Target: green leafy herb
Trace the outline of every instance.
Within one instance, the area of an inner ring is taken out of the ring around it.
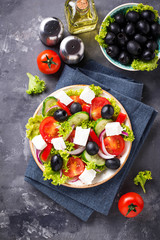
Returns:
[[[139,184],[140,184],[145,194],[146,192],[146,191],[144,187],[145,184],[147,180],[152,180],[151,171],[149,171],[145,170],[147,171],[140,171],[136,177],[134,179],[134,184],[138,185]]]
[[[59,132],[59,136],[62,136],[65,140],[69,134],[72,130],[72,127],[71,127],[69,122],[67,121],[66,121],[62,123],[59,123],[60,126],[58,130]]]
[[[83,89],[76,90],[72,89],[68,89],[70,90],[66,90],[65,93],[69,96],[78,96],[82,93]]]
[[[38,76],[33,76],[32,74],[28,73],[27,74],[28,78],[29,76],[29,81],[28,90],[26,90],[26,93],[29,94],[37,94],[42,93],[45,89],[45,83],[42,79],[41,81]]]
[[[90,88],[93,92],[94,91],[96,97],[98,97],[101,93],[102,95],[102,88],[99,86],[95,86],[93,83],[91,86],[90,84]]]
[[[121,125],[123,129],[123,131],[127,133],[128,135],[129,136],[123,135],[122,136],[125,141],[130,141],[130,142],[134,141],[135,138],[134,137],[133,131],[127,126],[126,125],[122,123]]]
[[[141,3],[136,6],[130,7],[132,8],[127,9],[126,14],[130,11],[135,11],[140,13],[145,10],[149,10],[153,12],[155,15],[155,21],[157,21],[159,17],[158,11],[153,8],[153,7],[148,5],[144,5]]]
[[[105,40],[104,40],[107,33],[107,27],[112,23],[116,20],[115,19],[109,16],[108,16],[102,24],[101,29],[99,35],[96,35],[95,39],[99,44],[101,46],[104,48],[106,48],[108,46],[105,42]]]
[[[45,117],[44,117],[41,115],[35,115],[35,117],[32,117],[28,119],[28,123],[26,125],[26,134],[27,138],[31,140],[36,136],[40,134],[39,129],[40,124]]]
[[[114,98],[110,98],[110,100],[108,97],[108,101],[110,102],[114,109],[114,113],[112,117],[114,119],[116,119],[119,114],[121,110],[116,101]]]
[[[95,122],[96,121],[92,121],[84,120],[82,121],[80,126],[84,129],[90,128],[94,128]]]
[[[76,149],[75,148],[74,146],[76,145],[74,143],[67,141],[65,141],[66,149],[65,150],[70,152]]]
[[[157,68],[158,64],[157,63],[159,59],[158,56],[158,51],[155,51],[155,55],[154,59],[151,60],[146,62],[138,59],[134,59],[131,65],[133,68],[138,70],[145,71],[151,71]]]

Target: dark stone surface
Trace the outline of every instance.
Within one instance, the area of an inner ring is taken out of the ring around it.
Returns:
[[[52,76],[46,76],[39,72],[36,62],[36,57],[42,50],[47,49],[40,41],[38,35],[38,28],[41,21],[44,17],[53,16],[60,18],[65,26],[65,35],[68,35],[64,12],[64,0],[33,0],[13,0],[0,0],[0,75],[1,79],[0,84],[0,100],[1,104],[0,121],[0,144],[1,156],[0,167],[1,171],[0,178],[0,240],[17,240],[52,239],[57,240],[62,239],[69,240],[73,239],[94,240],[121,240],[125,239],[134,240],[158,240],[160,235],[160,213],[160,182],[159,178],[160,166],[159,155],[160,157],[160,149],[159,145],[160,141],[160,119],[159,114],[157,117],[147,139],[135,161],[133,166],[118,194],[114,202],[110,213],[107,217],[97,213],[94,213],[87,223],[81,221],[28,184],[24,182],[24,174],[30,155],[30,151],[28,141],[25,136],[25,128],[28,118],[32,116],[36,108],[43,99],[53,91],[60,74],[60,72]],[[144,83],[143,102],[160,111],[160,66],[152,72],[124,72],[111,65],[103,56],[98,45],[93,38],[100,28],[98,24],[97,30],[80,35],[85,45],[85,60],[92,58],[105,65],[137,80]],[[129,191],[135,191],[141,194],[145,203],[143,212],[136,219],[128,219],[123,217],[119,212],[117,206],[119,196]],[[39,75],[41,79],[45,80],[48,87],[46,92],[38,96],[33,97],[26,94],[28,82],[26,72]],[[153,180],[146,184],[147,194],[143,194],[142,189],[133,184],[133,177],[141,170],[147,170],[152,170]],[[99,17],[99,25],[107,13],[112,9],[125,1],[114,0],[112,1],[100,0],[102,1],[95,0]],[[153,0],[150,2],[160,13],[160,8],[159,1]],[[58,47],[53,49],[58,52]],[[143,0],[142,3],[150,3]]]

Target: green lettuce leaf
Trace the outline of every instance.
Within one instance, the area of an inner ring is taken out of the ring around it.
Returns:
[[[66,138],[72,130],[72,127],[71,127],[69,122],[67,121],[66,121],[62,123],[58,123],[60,126],[58,130],[59,132],[59,136],[62,136],[65,140]]]
[[[27,74],[28,78],[29,76],[29,81],[28,90],[26,90],[26,93],[29,94],[37,94],[42,93],[45,89],[46,85],[45,87],[45,83],[42,79],[41,81],[38,76],[33,76],[32,74],[28,73]]]
[[[145,194],[146,192],[146,191],[144,187],[145,184],[147,180],[152,180],[151,171],[146,171],[148,170],[144,171],[140,171],[134,179],[134,184],[136,185],[140,184],[144,192]]]
[[[93,83],[91,86],[90,84],[90,89],[95,93],[95,97],[97,97],[102,94],[102,88],[99,86],[95,86]]]
[[[126,125],[122,123],[121,125],[123,129],[124,132],[128,133],[128,136],[124,135],[122,135],[123,139],[126,141],[130,141],[130,142],[134,141],[135,138],[134,137],[133,131],[127,126]]]
[[[70,90],[66,90],[65,93],[69,96],[78,96],[82,93],[83,89],[76,90],[72,89],[68,89]]]
[[[95,39],[99,44],[101,46],[104,48],[107,48],[108,45],[104,42],[106,41],[104,40],[107,33],[107,28],[111,23],[115,21],[115,19],[109,16],[108,16],[102,24],[101,29],[98,36],[97,34],[95,37]]]
[[[31,140],[36,136],[40,134],[39,129],[40,124],[45,117],[44,117],[41,115],[37,115],[34,117],[32,117],[28,119],[28,123],[26,125],[26,137]]]
[[[158,64],[157,63],[159,59],[157,53],[157,51],[155,51],[156,56],[155,57],[155,58],[151,60],[146,62],[138,59],[134,59],[131,65],[133,68],[138,70],[145,71],[151,71],[157,68]]]
[[[119,114],[121,110],[116,101],[114,98],[110,98],[110,100],[108,97],[108,101],[110,102],[114,109],[114,113],[112,117],[114,119],[116,119]]]
[[[96,121],[92,121],[84,120],[82,121],[80,126],[84,129],[90,128],[94,128],[95,122]]]

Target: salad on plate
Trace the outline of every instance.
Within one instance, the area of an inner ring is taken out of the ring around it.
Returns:
[[[38,107],[33,117],[28,120],[26,134],[30,141],[31,151],[36,162],[43,172],[44,180],[50,180],[53,185],[62,185],[73,187],[90,187],[98,185],[112,178],[123,166],[129,155],[134,137],[129,118],[123,106],[110,94],[101,89],[99,86],[89,85],[73,85],[59,90],[47,97]]]

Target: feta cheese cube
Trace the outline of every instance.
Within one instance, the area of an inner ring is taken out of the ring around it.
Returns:
[[[76,127],[75,135],[73,143],[76,144],[83,146],[86,146],[86,142],[87,143],[90,131],[90,128],[86,129],[84,129],[81,127]]]
[[[32,142],[37,150],[43,150],[47,145],[45,141],[44,140],[41,135],[37,135],[39,136],[35,136],[32,140]]]
[[[109,122],[111,123],[107,123],[105,127],[106,135],[109,136],[120,135],[121,134],[123,129],[120,124],[119,122]]]
[[[60,100],[60,102],[66,105],[66,106],[70,104],[70,103],[74,101],[63,91],[61,91],[59,92],[56,94],[55,93],[55,97],[59,100]]]
[[[96,171],[92,169],[91,170],[87,170],[85,167],[85,169],[81,175],[80,174],[79,179],[83,182],[81,183],[87,184],[91,184],[96,175]]]
[[[95,94],[94,91],[92,91],[88,86],[86,87],[85,87],[83,91],[80,95],[80,99],[84,100],[85,102],[91,104],[91,101],[95,98]]]
[[[51,142],[56,150],[64,150],[66,147],[65,143],[62,137],[57,137],[59,138],[53,138],[51,141]]]

